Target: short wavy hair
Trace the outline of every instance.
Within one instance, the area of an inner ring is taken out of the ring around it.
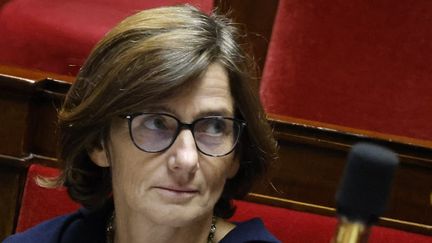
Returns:
[[[235,210],[231,199],[243,198],[250,190],[254,181],[264,173],[271,162],[275,159],[277,146],[259,99],[254,65],[239,43],[240,37],[238,30],[228,18],[214,13],[206,14],[189,5],[156,8],[142,11],[125,19],[109,32],[94,48],[67,94],[63,105],[59,113],[59,159],[62,163],[62,173],[57,182],[67,187],[70,198],[89,208],[97,208],[112,200],[111,168],[103,168],[93,164],[87,152],[100,147],[107,141],[112,120],[122,114],[133,112],[160,101],[162,97],[171,97],[202,75],[212,63],[219,63],[227,70],[230,84],[230,91],[234,100],[235,116],[247,122],[247,127],[235,152],[241,166],[236,176],[227,181],[221,197],[214,208],[215,215],[225,218],[231,217]]]

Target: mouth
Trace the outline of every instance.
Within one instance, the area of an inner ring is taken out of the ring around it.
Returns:
[[[184,188],[170,187],[156,186],[155,189],[166,191],[174,193],[183,194],[195,194],[199,192],[198,190],[190,188]]]
[[[163,198],[169,201],[180,202],[186,201],[191,199],[198,195],[199,194],[199,190],[192,188],[173,187],[167,186],[169,187],[161,186],[156,186],[152,188]]]

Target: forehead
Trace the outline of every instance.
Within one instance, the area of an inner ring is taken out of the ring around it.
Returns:
[[[173,97],[154,105],[152,109],[163,109],[179,116],[183,115],[187,117],[187,118],[213,114],[224,115],[228,116],[233,115],[233,99],[231,94],[228,76],[227,72],[223,66],[219,64],[212,64],[199,79],[187,84],[188,86],[183,89]]]

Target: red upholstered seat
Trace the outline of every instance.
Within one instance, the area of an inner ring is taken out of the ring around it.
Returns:
[[[256,217],[261,217],[268,229],[283,242],[298,243],[328,243],[334,232],[336,225],[336,220],[335,218],[276,207],[242,201],[236,201],[237,210],[231,221],[241,221]],[[76,210],[79,206],[68,198],[65,190],[61,189],[47,189],[39,187],[35,182],[35,177],[39,175],[46,176],[54,176],[58,175],[58,170],[40,165],[34,164],[29,168],[23,196],[17,228],[17,232],[22,231],[46,219]],[[370,242],[375,243],[383,242],[390,243],[430,243],[432,238],[424,235],[416,234],[383,227],[373,227]]]
[[[132,0],[75,0],[71,1],[63,0],[10,0],[0,10],[0,65],[17,66],[68,75],[75,75],[97,41],[102,38],[104,34],[122,19],[140,10],[159,6],[189,3],[205,11],[209,12],[213,7],[213,0],[152,0],[148,1]]]
[[[235,201],[238,209],[231,220],[234,221],[243,221],[255,217],[261,218],[268,229],[283,242],[296,243],[330,242],[330,240],[335,230],[337,220],[334,218],[282,208],[265,205],[243,201]]]
[[[261,87],[261,95],[267,111],[271,113],[359,129],[428,140],[432,140],[432,130],[430,124],[432,117],[432,84],[430,80],[432,76],[432,30],[431,25],[432,1],[390,1],[386,0],[368,1],[314,1],[280,0],[265,65]]]
[[[231,220],[234,221],[240,221],[249,219],[253,217],[258,217],[262,219],[269,230],[283,242],[296,243],[326,243],[330,242],[336,228],[337,221],[336,218],[282,208],[242,201],[235,201],[238,208],[236,213]],[[428,243],[432,242],[432,237],[393,229],[385,227],[376,226],[372,227],[369,243]]]
[[[64,188],[58,189],[50,189],[44,188],[36,184],[36,179],[38,176],[49,177],[56,177],[59,173],[60,170],[36,164],[34,164],[29,167],[25,184],[16,230],[16,232],[21,232],[45,220],[70,212],[74,211],[79,208],[79,204],[75,203],[69,198],[65,189]]]

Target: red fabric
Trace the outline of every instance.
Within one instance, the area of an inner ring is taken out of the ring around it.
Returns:
[[[428,140],[432,139],[432,128],[430,124],[432,117],[432,81],[432,30],[431,26],[432,0],[406,1],[382,0],[366,1],[359,0],[345,1],[341,0],[333,1],[316,0],[312,1],[280,0],[279,5],[262,80],[261,96],[268,112],[299,118],[373,131]]]
[[[275,207],[243,201],[236,201],[237,210],[235,214],[231,219],[233,221],[243,221],[254,217],[258,217],[262,219],[265,225],[270,232],[283,242],[296,243],[314,243],[323,242],[328,243],[333,235],[337,222],[335,218],[327,217],[319,215],[296,211],[283,208]]]
[[[49,189],[38,186],[35,180],[37,176],[50,177],[56,177],[59,173],[58,169],[42,166],[37,164],[33,164],[29,167],[23,195],[16,230],[16,232],[20,232],[45,220],[70,212],[72,212],[79,208],[78,204],[74,202],[69,198],[65,189]]]
[[[283,242],[296,243],[329,243],[335,231],[337,222],[336,218],[303,212],[282,208],[242,201],[236,201],[235,203],[238,209],[234,216],[232,217],[231,221],[243,221],[254,217],[258,217],[262,219],[267,228],[271,232],[279,239]],[[393,229],[384,227],[373,226],[369,240],[370,243],[423,243],[432,243],[432,237]]]
[[[49,0],[10,0],[0,11],[0,64],[18,66],[69,75],[75,75],[98,40],[102,38],[107,31],[124,18],[140,10],[161,6],[189,3],[209,12],[213,6],[213,0],[154,0],[150,1],[130,0],[75,0],[71,1]]]

